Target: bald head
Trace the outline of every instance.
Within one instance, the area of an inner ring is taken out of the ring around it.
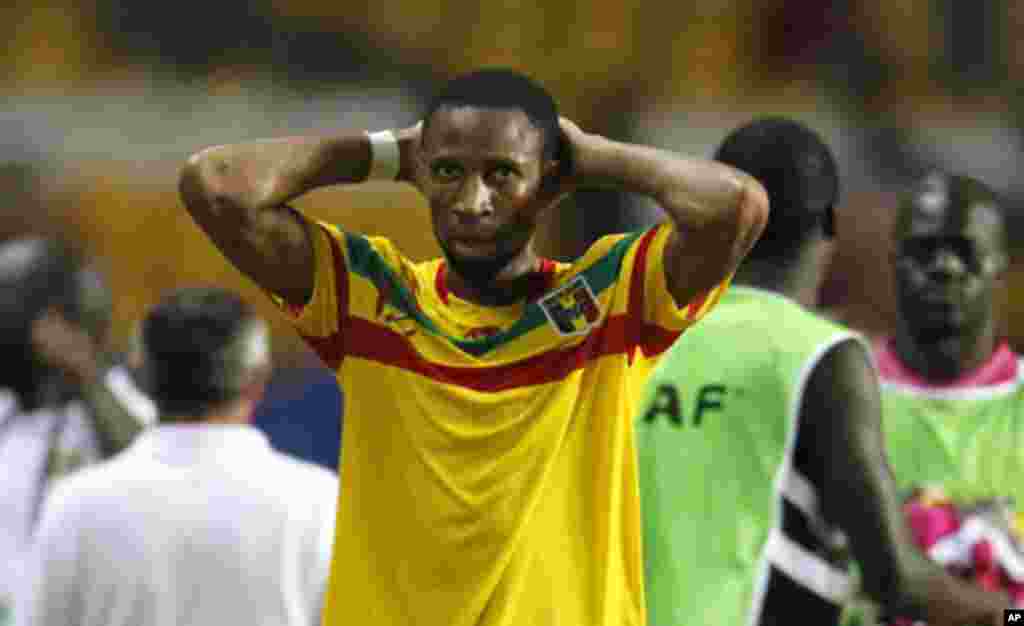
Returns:
[[[923,179],[905,195],[900,205],[895,227],[895,273],[899,310],[904,330],[918,342],[940,341],[950,337],[976,334],[991,328],[994,323],[993,291],[997,280],[1006,268],[1008,261],[1007,235],[998,198],[991,189],[979,181],[966,176],[933,173]]]
[[[924,178],[902,200],[895,225],[894,237],[897,242],[920,236],[966,236],[981,242],[1005,262],[1008,247],[1007,234],[999,200],[994,191],[980,181],[966,176],[932,173]]]

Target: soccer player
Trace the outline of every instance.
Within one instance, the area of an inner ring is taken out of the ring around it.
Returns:
[[[345,398],[339,515],[325,624],[491,626],[516,624],[639,625],[643,620],[635,451],[630,414],[653,359],[712,307],[766,221],[767,199],[758,182],[721,164],[588,134],[558,116],[555,101],[541,86],[513,71],[490,69],[466,74],[448,83],[427,109],[421,125],[394,133],[345,133],[207,148],[189,160],[180,183],[185,204],[198,224],[237,267],[270,292],[294,320],[300,333],[337,374]],[[444,258],[414,264],[385,238],[364,236],[307,218],[286,203],[316,187],[398,177],[424,194]],[[571,265],[540,258],[532,245],[536,225],[566,192],[595,184],[647,194],[663,205],[669,220],[644,232],[604,237]]]
[[[714,158],[750,173],[765,185],[773,208],[766,230],[736,274],[736,283],[709,318],[675,343],[651,377],[636,420],[648,611],[651,626],[699,624],[834,624],[851,583],[830,556],[835,528],[845,532],[863,569],[868,591],[882,604],[944,624],[999,620],[1008,600],[959,583],[920,555],[903,521],[901,505],[888,473],[881,436],[878,384],[864,339],[811,312],[828,248],[838,187],[837,169],[829,149],[813,131],[788,119],[768,118],[753,121],[727,136]]]
[[[1000,336],[993,298],[1008,266],[1007,236],[998,197],[991,189],[978,180],[958,175],[931,173],[903,196],[894,231],[894,272],[899,316],[894,335],[875,346],[881,379],[884,434],[895,478],[901,489],[938,488],[959,506],[1007,496],[1024,506],[1024,391],[1020,358]]]
[[[144,431],[126,451],[112,460],[85,469],[57,484],[46,502],[29,557],[25,590],[17,599],[16,626],[170,626],[190,624],[272,624],[284,626],[317,626],[329,569],[337,481],[332,472],[273,451],[265,435],[249,423],[271,369],[267,327],[236,295],[216,289],[187,289],[168,296],[149,313],[141,328],[141,376],[160,412],[159,425]]]

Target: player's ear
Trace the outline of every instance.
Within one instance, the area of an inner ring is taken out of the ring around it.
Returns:
[[[546,159],[542,165],[542,177],[546,179],[558,179],[561,175],[562,162],[557,159]]]
[[[818,266],[826,268],[831,266],[831,263],[836,251],[836,246],[835,239],[830,237],[822,236],[815,243],[815,256],[819,264]]]

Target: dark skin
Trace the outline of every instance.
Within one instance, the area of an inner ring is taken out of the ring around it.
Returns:
[[[489,115],[480,115],[470,108],[438,112],[422,136],[420,149],[413,165],[412,179],[430,204],[434,234],[452,265],[450,288],[460,297],[485,304],[499,305],[520,299],[526,284],[522,279],[538,268],[538,258],[533,245],[533,235],[540,219],[553,200],[537,201],[538,196],[549,193],[557,178],[559,162],[541,159],[544,137],[520,111],[496,111]],[[484,267],[496,274],[491,281],[477,280],[471,271],[474,267]]]
[[[965,624],[1002,624],[1002,610],[1010,605],[1004,594],[991,594],[957,580],[922,555],[906,526],[900,497],[889,468],[881,425],[881,406],[878,382],[867,350],[860,344],[849,340],[831,349],[814,369],[808,381],[799,414],[802,435],[814,451],[815,473],[822,477],[821,505],[825,518],[848,536],[854,558],[861,564],[866,594],[893,614],[923,619],[933,626]],[[745,265],[737,275],[737,283],[781,293],[796,300],[808,288],[793,276],[814,282],[821,278],[820,267],[793,267],[781,281],[757,281],[754,277],[776,275],[780,273],[759,272]],[[827,245],[820,234],[812,238],[796,265],[818,264],[825,255],[812,249]]]
[[[879,384],[867,350],[860,344],[849,340],[831,349],[814,369],[808,381],[799,414],[801,437],[814,452],[815,473],[822,477],[821,505],[825,518],[848,536],[853,556],[862,567],[866,594],[892,614],[926,620],[931,626],[962,624],[1002,624],[1002,610],[1010,605],[1008,596],[986,592],[952,577],[921,554],[907,528],[899,494],[889,468],[882,431]],[[751,260],[743,264],[737,274],[736,283],[781,293],[799,302],[804,294],[816,292],[827,255],[828,242],[820,231],[810,237],[802,251],[788,267],[765,267],[763,262]]]
[[[896,245],[893,253],[899,318],[893,346],[903,363],[926,380],[940,384],[950,382],[984,364],[994,351],[998,339],[993,297],[995,290],[1001,287],[1008,260],[1005,229],[991,194],[977,183],[965,178],[934,175],[928,178],[903,201],[894,234]]]
[[[718,163],[611,140],[584,132],[565,119],[560,127],[571,147],[575,169],[565,173],[557,161],[542,157],[543,136],[521,111],[464,107],[436,111],[422,137],[419,125],[397,132],[402,164],[399,179],[413,184],[429,201],[438,243],[458,260],[489,261],[508,256],[487,281],[459,272],[459,264],[453,261],[450,286],[459,297],[485,305],[514,301],[525,296],[526,277],[538,267],[532,243],[538,220],[567,194],[582,186],[611,186],[647,195],[657,200],[676,225],[676,233],[666,249],[666,281],[677,302],[682,306],[732,272],[760,234],[768,214],[767,199],[761,186],[748,176]],[[214,147],[194,155],[183,170],[180,182],[181,197],[193,218],[232,263],[261,286],[295,304],[305,304],[312,293],[314,274],[313,254],[305,220],[285,204],[320,186],[363,182],[372,166],[370,144],[361,132],[326,137],[299,137]]]
[[[849,539],[853,554],[863,569],[864,591],[891,613],[924,620],[933,626],[964,624],[1002,624],[1002,609],[1010,606],[1010,599],[1003,594],[990,593],[954,578],[926,558],[916,546],[906,525],[901,503],[886,457],[880,418],[881,410],[878,383],[867,351],[857,343],[845,342],[830,351],[812,373],[800,412],[800,419],[821,457],[823,482],[822,507],[827,520],[843,530]]]

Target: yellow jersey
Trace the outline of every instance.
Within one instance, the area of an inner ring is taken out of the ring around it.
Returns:
[[[440,259],[414,264],[385,239],[342,232],[329,223],[311,223],[316,262],[315,291],[304,308],[283,306],[304,339],[336,374],[344,393],[344,428],[340,464],[340,491],[333,559],[323,618],[325,626],[512,626],[641,626],[645,623],[636,458],[631,418],[646,376],[657,357],[685,330],[715,305],[729,279],[680,309],[667,290],[662,254],[672,227],[666,224],[638,233],[602,238],[572,265],[545,261],[533,296],[514,306],[484,307],[460,299],[446,288],[446,263]]]

